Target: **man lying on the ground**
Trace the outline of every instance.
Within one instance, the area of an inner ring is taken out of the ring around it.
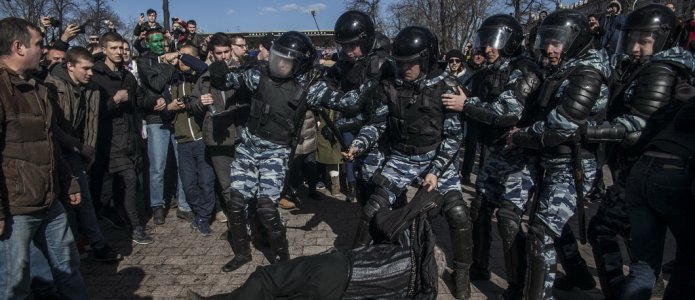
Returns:
[[[423,187],[416,194],[411,202],[399,209],[393,210],[383,209],[377,213],[370,226],[375,243],[367,246],[349,250],[337,250],[332,252],[295,258],[287,262],[258,267],[241,287],[230,293],[204,297],[190,291],[190,299],[319,299],[323,300],[336,299],[362,299],[366,298],[383,299],[435,299],[437,295],[437,287],[438,275],[434,252],[435,239],[428,220],[428,213],[440,210],[441,196],[436,192],[428,192]]]

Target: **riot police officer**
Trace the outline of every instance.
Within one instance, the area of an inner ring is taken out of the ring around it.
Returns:
[[[607,78],[611,75],[606,51],[591,49],[592,36],[586,16],[574,10],[562,10],[550,14],[539,27],[534,49],[540,52],[552,73],[547,75],[536,103],[535,113],[529,126],[511,131],[507,138],[508,147],[518,147],[541,150],[540,161],[545,170],[545,175],[538,189],[538,202],[531,207],[530,226],[527,238],[528,269],[524,293],[529,299],[552,299],[552,288],[555,275],[556,253],[554,247],[554,241],[582,201],[582,195],[588,193],[595,181],[596,171],[595,149],[580,142],[581,127],[599,122],[608,99]]]
[[[376,32],[372,18],[363,12],[351,10],[344,13],[337,20],[335,26],[335,40],[338,46],[339,60],[327,71],[326,79],[344,91],[354,90],[367,81],[373,81],[377,82],[383,77],[390,76],[392,67],[387,49],[390,45],[388,39],[378,38],[384,35]],[[384,155],[381,145],[378,143],[353,162],[346,162],[347,191],[346,200],[350,202],[362,195],[369,195],[374,188],[370,183],[372,175],[384,163]],[[336,125],[341,132],[345,143],[349,145],[367,120],[374,105],[367,101],[369,97],[364,97],[353,103],[329,103],[329,107],[341,112],[341,117],[336,120]],[[360,203],[364,203],[364,199],[360,199]],[[361,194],[357,195],[358,190]]]
[[[310,39],[304,34],[294,31],[289,31],[277,39],[271,48],[269,62],[256,65],[242,73],[230,72],[225,62],[215,62],[209,67],[211,84],[218,90],[246,89],[252,92],[249,118],[241,133],[241,143],[236,147],[234,160],[231,165],[231,193],[227,206],[229,217],[229,229],[235,257],[223,266],[223,271],[229,272],[237,269],[251,260],[250,239],[247,229],[245,209],[249,200],[257,198],[257,214],[263,227],[267,230],[271,251],[270,263],[285,261],[289,259],[288,244],[285,225],[277,209],[277,205],[284,183],[288,161],[297,139],[297,135],[307,109],[316,107],[324,101],[338,101],[333,98],[347,95],[330,89],[324,81],[317,81],[321,73],[314,66],[316,59],[316,51]]]
[[[525,109],[527,102],[535,101],[542,83],[543,73],[540,67],[531,59],[521,55],[522,49],[523,30],[518,21],[509,15],[499,14],[486,18],[478,29],[475,47],[485,51],[488,58],[498,57],[487,70],[485,76],[474,82],[475,97],[468,98],[465,94],[443,96],[443,102],[446,107],[458,111],[462,111],[468,119],[478,122],[482,142],[487,150],[485,159],[477,183],[480,202],[485,207],[478,207],[477,219],[474,220],[475,238],[474,264],[471,270],[471,277],[479,279],[489,279],[490,216],[497,207],[498,228],[502,239],[508,287],[504,294],[505,299],[519,299],[523,298],[524,277],[526,263],[524,254],[525,238],[520,230],[521,216],[525,210],[530,191],[534,187],[536,154],[520,148],[507,151],[504,135],[522,119],[524,114],[530,114],[529,109]]]
[[[628,211],[625,201],[625,186],[628,174],[641,155],[651,158],[651,151],[643,154],[642,151],[655,133],[662,129],[662,125],[674,109],[680,105],[674,98],[678,80],[688,80],[695,64],[692,54],[677,46],[676,37],[678,33],[677,18],[671,10],[662,5],[652,4],[636,10],[627,17],[617,51],[617,55],[629,57],[629,64],[613,88],[608,114],[609,123],[588,127],[584,137],[588,142],[597,143],[602,142],[610,144],[617,157],[614,184],[610,187],[596,215],[590,220],[588,232],[597,267],[597,272],[605,299],[620,299],[625,279],[622,268],[623,261],[618,242],[617,234],[622,235],[625,240],[629,240],[630,230]],[[642,251],[631,252],[637,261],[645,262]],[[644,245],[635,244],[645,242],[638,240],[630,248],[644,249]],[[669,149],[658,149],[658,142],[652,150],[658,153]],[[648,262],[650,266],[660,266],[660,263]],[[633,300],[636,294],[628,294],[628,298]],[[638,267],[636,273],[640,273],[643,268]],[[653,274],[655,269],[649,271]]]
[[[383,135],[388,146],[390,155],[380,173],[375,174],[372,179],[378,187],[364,206],[356,239],[359,245],[366,245],[370,239],[368,228],[371,219],[379,209],[393,206],[397,196],[403,192],[409,184],[423,177],[423,186],[430,190],[435,190],[444,197],[442,211],[449,224],[453,250],[454,277],[456,290],[453,294],[457,298],[470,298],[470,287],[468,275],[471,262],[470,251],[471,239],[469,213],[468,207],[463,200],[458,172],[458,149],[463,136],[458,114],[445,108],[440,100],[443,93],[455,93],[458,88],[456,79],[438,68],[436,61],[438,53],[437,37],[424,27],[411,26],[403,29],[393,41],[393,56],[397,66],[397,76],[381,82],[375,99],[381,99],[369,124],[363,127],[348,152],[349,159],[368,149]]]

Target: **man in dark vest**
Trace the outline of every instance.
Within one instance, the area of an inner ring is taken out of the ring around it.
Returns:
[[[59,197],[64,194],[70,205],[80,204],[79,184],[71,178],[69,166],[63,161],[57,141],[64,132],[59,130],[50,97],[56,97],[30,75],[40,70],[39,62],[41,57],[42,39],[39,28],[26,20],[15,18],[0,19],[0,128],[2,132],[2,174],[0,182],[0,251],[0,268],[3,278],[0,282],[0,299],[23,299],[31,297],[29,268],[30,264],[29,251],[32,242],[42,253],[50,253],[48,259],[53,277],[58,288],[59,298],[78,299],[89,299],[86,286],[79,272],[80,259],[73,236],[69,229],[64,209]]]
[[[235,147],[235,156],[231,166],[231,190],[227,205],[227,211],[229,215],[229,232],[235,257],[223,266],[223,271],[230,272],[239,268],[251,260],[250,238],[247,229],[246,211],[248,202],[252,199],[257,198],[257,214],[263,227],[267,230],[271,251],[270,263],[275,263],[289,260],[289,252],[285,225],[278,211],[277,204],[284,185],[288,162],[298,138],[299,130],[307,110],[338,98],[355,96],[355,93],[343,93],[332,89],[323,81],[317,81],[322,73],[314,67],[317,54],[311,40],[304,34],[295,31],[291,31],[284,34],[274,42],[268,63],[260,63],[242,72],[231,72],[225,62],[215,62],[209,67],[211,85],[219,90],[244,89],[252,93],[249,119],[241,131],[241,142]]]

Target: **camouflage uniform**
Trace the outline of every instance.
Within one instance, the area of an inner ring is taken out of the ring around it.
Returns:
[[[381,175],[391,182],[398,189],[404,189],[409,184],[429,173],[433,174],[438,177],[438,185],[437,189],[442,195],[450,191],[461,191],[459,175],[455,173],[459,167],[458,160],[453,160],[449,165],[446,157],[454,157],[458,152],[461,141],[463,137],[460,120],[456,115],[450,114],[444,119],[443,132],[445,138],[441,143],[439,148],[423,154],[409,155],[394,149],[390,149],[390,155],[381,171]],[[387,123],[384,121],[364,126],[352,145],[357,148],[358,153],[362,153],[367,149],[372,149],[387,129]],[[382,103],[376,108],[375,119],[385,119],[389,113],[388,106]],[[437,84],[450,74],[444,72],[440,75],[430,79],[426,79],[425,85],[429,87]],[[389,203],[393,205],[398,195],[394,194],[394,189],[385,189]],[[455,93],[455,89],[451,89],[446,92]]]
[[[370,148],[365,150],[359,157],[356,157],[354,162],[356,171],[360,179],[365,182],[370,182],[373,176],[383,165],[385,161],[384,148],[378,140]],[[351,96],[347,97],[343,97],[327,103],[327,107],[342,112],[353,109],[360,101],[357,90],[346,92]],[[369,122],[369,111],[362,111],[351,117],[344,116],[335,121],[337,128],[361,127]],[[376,82],[368,82],[364,84],[363,89],[375,88]],[[367,110],[373,108],[368,105]]]
[[[313,70],[301,75],[297,78],[283,81],[277,86],[268,83],[267,64],[260,65],[240,73],[231,72],[226,75],[226,86],[236,89],[245,88],[253,93],[252,99],[251,118],[241,131],[241,141],[235,150],[234,160],[231,165],[231,196],[228,204],[230,219],[229,224],[233,250],[237,254],[242,253],[250,255],[246,213],[248,204],[251,199],[257,198],[257,212],[262,225],[267,229],[273,255],[271,262],[287,260],[289,256],[284,222],[277,210],[277,202],[281,196],[290,157],[297,133],[296,129],[301,122],[286,125],[283,121],[294,120],[301,121],[306,109],[319,106],[336,98],[358,97],[358,93],[354,92],[345,94],[331,89],[322,81],[311,83],[311,78],[317,74]],[[304,101],[304,105],[296,103],[295,116],[280,116],[287,119],[279,120],[276,112],[264,112],[268,107],[252,102],[257,101],[256,96],[274,98],[277,105],[285,104],[291,108],[290,102],[298,95],[298,89],[306,89],[305,98],[298,101]],[[279,122],[285,126],[289,136],[281,136],[269,131],[272,127],[261,127],[257,124],[272,122]],[[253,133],[252,126],[257,126],[257,132],[268,136],[262,137]]]
[[[540,119],[528,127],[523,128],[512,136],[514,144],[524,147],[542,149],[541,165],[545,170],[544,180],[541,184],[539,197],[535,214],[532,218],[527,244],[529,252],[529,272],[527,276],[526,297],[552,299],[551,291],[555,277],[556,257],[554,246],[554,238],[559,237],[563,228],[576,209],[577,193],[573,175],[574,155],[578,155],[584,175],[582,190],[585,196],[590,191],[595,181],[597,169],[596,160],[592,152],[581,149],[580,153],[571,154],[566,148],[572,149],[580,131],[580,126],[596,124],[591,117],[601,115],[605,109],[608,99],[608,88],[606,84],[606,78],[610,77],[610,68],[605,50],[589,50],[587,54],[578,59],[571,59],[562,65],[549,79],[560,80],[563,73],[570,72],[550,94],[551,101],[555,106],[544,107],[541,111]],[[567,112],[566,106],[578,103],[583,100],[582,107],[590,106],[590,112],[582,118]],[[578,100],[578,89],[584,91],[589,95]]]
[[[476,184],[478,194],[474,209],[477,213],[474,219],[478,239],[474,241],[476,249],[475,263],[472,267],[476,279],[482,279],[489,276],[490,220],[492,212],[497,208],[498,229],[502,238],[506,272],[509,286],[505,295],[512,298],[520,297],[523,290],[525,267],[524,238],[519,229],[522,215],[526,208],[530,192],[535,186],[534,181],[537,176],[535,168],[537,161],[536,154],[519,148],[510,150],[505,148],[505,133],[528,113],[525,102],[535,100],[542,82],[542,72],[538,66],[527,58],[519,57],[511,60],[501,57],[500,73],[508,73],[504,69],[511,69],[507,80],[504,84],[504,91],[491,99],[482,99],[478,97],[472,97],[467,100],[463,109],[464,114],[470,119],[481,123],[479,129],[487,151]]]
[[[463,135],[458,114],[445,111],[440,99],[443,93],[455,93],[457,85],[447,72],[443,72],[437,77],[420,79],[413,83],[406,83],[399,79],[382,83],[384,93],[377,96],[381,99],[371,123],[362,128],[358,136],[352,143],[359,153],[370,147],[383,136],[388,143],[390,154],[381,172],[374,175],[372,179],[377,188],[364,206],[355,241],[355,247],[366,245],[370,239],[368,227],[372,217],[379,209],[393,206],[396,199],[406,188],[409,184],[422,179],[429,173],[438,177],[436,191],[444,197],[441,212],[448,220],[453,249],[454,278],[457,294],[470,295],[468,274],[471,263],[471,249],[472,243],[469,210],[463,199],[460,185],[458,152]],[[413,105],[421,115],[421,120],[430,120],[426,123],[417,123],[409,121],[412,116],[402,112]],[[430,132],[429,137],[422,137],[423,133],[410,135],[411,131]],[[406,129],[400,126],[407,126],[408,138],[402,136]],[[409,100],[404,99],[402,93],[408,94]],[[396,107],[397,111],[389,111],[389,107]],[[436,139],[435,143],[430,143],[431,139]],[[412,124],[418,124],[416,129]],[[428,110],[423,113],[426,106]]]

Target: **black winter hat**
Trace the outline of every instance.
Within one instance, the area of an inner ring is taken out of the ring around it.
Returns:
[[[465,58],[465,57],[461,51],[456,49],[452,50],[450,50],[450,51],[446,53],[446,58],[447,60],[453,57],[459,58],[460,60],[464,60]]]

